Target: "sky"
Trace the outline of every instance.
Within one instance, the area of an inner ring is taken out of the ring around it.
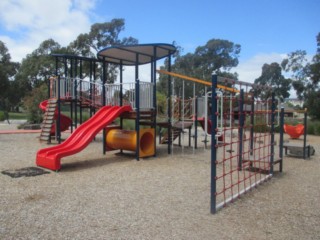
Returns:
[[[241,45],[241,51],[239,59],[239,65],[230,71],[239,73],[239,79],[243,81],[252,82],[261,75],[261,70],[264,63],[281,62],[289,53],[298,50],[306,50],[310,60],[316,52],[316,37],[320,30],[320,0],[196,0],[164,0],[160,1],[142,0],[112,0],[0,0],[0,40],[6,44],[13,61],[20,61],[39,46],[42,41],[52,38],[62,46],[66,46],[80,34],[89,32],[92,24],[99,22],[108,22],[115,18],[125,18],[125,30],[121,33],[121,37],[127,37],[131,36],[139,40],[139,43],[171,43],[175,42],[184,49],[182,54],[193,53],[198,46],[203,46],[211,39],[223,39]]]

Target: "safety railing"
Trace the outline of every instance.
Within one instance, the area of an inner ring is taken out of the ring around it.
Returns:
[[[96,82],[91,82],[84,79],[74,78],[55,77],[50,79],[50,98],[58,98],[68,100],[73,100],[77,99],[92,105],[101,106],[103,105],[103,84]],[[122,105],[131,105],[135,110],[137,107],[137,92],[139,92],[139,109],[149,109],[153,108],[153,100],[154,96],[153,87],[153,83],[144,82],[138,81],[139,84],[135,83],[127,83],[105,84],[105,105],[119,106]]]
[[[132,108],[135,109],[137,108],[136,104],[137,104],[136,98],[137,96],[137,92],[139,92],[139,109],[149,109],[153,108],[152,99],[153,101],[153,83],[143,82],[139,82],[139,84],[133,83],[129,83],[105,84],[106,89],[105,94],[106,92],[106,105],[131,105]],[[137,87],[140,89],[137,91]]]

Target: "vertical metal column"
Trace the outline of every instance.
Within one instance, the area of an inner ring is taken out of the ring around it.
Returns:
[[[254,141],[254,118],[255,116],[254,112],[255,110],[254,106],[255,105],[254,102],[255,97],[253,92],[252,94],[251,101],[251,107],[250,122],[251,126],[250,127],[250,155],[253,155]]]
[[[270,156],[270,174],[273,174],[274,170],[274,163],[274,135],[275,117],[275,95],[273,91],[272,95],[271,112],[271,127],[270,131],[271,137]],[[267,113],[268,115],[268,110]]]
[[[79,76],[80,92],[80,97],[83,94],[82,91],[82,60],[79,60],[80,67],[79,68]],[[80,99],[79,105],[80,103],[80,123],[81,125],[83,121],[83,117],[82,102],[81,104],[82,99],[80,98],[79,101]]]
[[[239,134],[238,153],[238,170],[241,171],[242,167],[243,143],[244,117],[244,113],[243,109],[244,103],[244,90],[242,89],[240,90],[239,105],[238,117],[239,121],[239,131],[238,136]]]
[[[197,128],[198,130],[198,97],[195,97],[195,124],[194,122],[195,128],[194,136],[195,140],[194,138],[195,149],[197,149],[197,144],[198,132]]]
[[[157,56],[157,48],[158,47],[154,46],[153,57],[152,62],[152,66],[151,70],[152,74],[153,92],[153,109],[154,113],[153,118],[153,127],[155,131],[154,138],[154,158],[156,155],[156,151],[157,133],[156,134],[157,128],[157,117],[156,119],[157,113],[157,100],[156,96],[157,92],[156,83],[156,78],[157,60],[156,62]]]
[[[284,125],[284,109],[285,108],[281,107],[280,119],[279,128],[279,135],[280,133],[279,142],[279,153],[280,161],[279,172],[282,172],[283,166],[283,143],[284,137],[283,139],[284,133],[283,127]]]
[[[59,144],[61,143],[61,133],[60,128],[61,114],[61,110],[60,95],[60,91],[61,87],[60,86],[61,83],[60,78],[60,74],[58,77],[58,97],[57,101],[58,105],[58,114],[56,124],[56,137]]]
[[[307,109],[305,109],[304,116],[304,135],[303,150],[303,158],[306,159],[306,147],[307,131]],[[310,155],[310,146],[308,149],[308,158]]]
[[[102,105],[105,106],[106,102],[106,96],[105,96],[106,94],[105,85],[107,77],[106,61],[104,56],[103,58],[103,62],[102,64],[103,70],[103,74],[102,78],[103,76],[102,83],[103,83],[102,88]],[[104,127],[103,132],[103,142],[102,140],[103,146],[103,154],[105,154],[107,149],[106,148],[106,130]]]
[[[136,120],[135,124],[136,136],[136,160],[139,160],[140,140],[139,142],[140,134],[140,90],[139,71],[139,55],[137,52],[136,56],[135,75],[135,81],[136,79],[135,86],[135,96],[136,114]]]
[[[216,169],[217,153],[216,142],[216,138],[215,138],[217,126],[217,114],[216,116],[217,108],[217,95],[216,91],[217,83],[217,75],[213,73],[212,78],[212,87],[211,108],[211,124],[212,122],[211,131],[211,173],[210,204],[210,211],[212,214],[216,213],[216,174],[217,176]]]
[[[168,121],[168,154],[171,154],[171,147],[172,141],[171,137],[172,135],[171,118],[171,110],[172,92],[172,88],[171,83],[172,85],[171,76],[172,75],[168,75]],[[171,54],[168,58],[168,71],[171,72]]]

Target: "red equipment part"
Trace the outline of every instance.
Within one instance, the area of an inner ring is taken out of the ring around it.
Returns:
[[[286,133],[293,139],[298,139],[303,133],[304,135],[304,125],[302,124],[298,124],[295,126],[287,124],[284,124],[284,129],[285,133]]]
[[[124,107],[116,106],[113,107],[109,106],[105,106],[99,110],[96,114],[77,128],[64,142],[59,145],[47,148],[42,149],[37,152],[36,160],[36,164],[41,167],[47,168],[53,170],[58,170],[62,167],[60,162],[61,158],[75,154],[83,150],[93,139],[100,131],[115,120],[119,116],[124,112],[127,112],[132,110],[131,106],[122,106]]]
[[[60,127],[61,131],[63,131],[68,130],[70,126],[72,123],[72,119],[66,116],[67,115],[60,114]],[[47,103],[48,105],[48,100],[45,100],[39,104],[39,108],[44,111],[46,111]],[[54,123],[51,128],[50,134],[53,135],[55,134],[55,131],[56,127]],[[57,118],[58,114],[57,109],[55,112],[55,119]]]
[[[212,124],[210,119],[208,119],[207,126],[207,134],[211,135],[211,130]],[[203,118],[198,118],[198,121],[203,129],[205,130],[205,117],[201,117]],[[224,140],[224,139],[223,135],[219,135],[218,133],[218,141],[223,142]]]

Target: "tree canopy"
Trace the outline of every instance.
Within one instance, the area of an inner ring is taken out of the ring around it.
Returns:
[[[11,81],[15,75],[19,67],[19,63],[11,61],[11,56],[4,42],[0,41],[0,110],[2,110],[6,112],[8,112],[16,101],[14,97],[13,96],[15,92],[13,81]]]
[[[119,35],[124,29],[125,22],[124,19],[114,19],[109,22],[100,23],[96,23],[91,26],[90,32],[81,34],[67,46],[63,47],[53,39],[44,40],[39,46],[39,47],[25,57],[21,62],[21,64],[10,62],[10,55],[4,43],[0,42],[0,88],[1,98],[3,98],[4,93],[8,93],[8,86],[11,85],[16,90],[9,94],[12,103],[17,104],[25,97],[29,97],[30,93],[36,88],[42,86],[45,81],[56,74],[55,70],[56,66],[55,59],[50,55],[54,53],[69,54],[95,58],[98,51],[105,47],[116,45],[135,44],[139,41],[132,37],[128,37],[120,38]],[[117,74],[117,66],[111,64],[108,69],[108,79],[115,81]],[[89,67],[84,64],[83,71],[84,75],[89,71]],[[97,73],[97,77],[99,77],[100,69],[98,68]]]
[[[189,53],[185,55],[181,56],[181,48],[178,48],[179,51],[176,53],[174,62],[172,65],[172,71],[189,76],[190,76],[208,81],[211,81],[211,76],[214,71],[221,76],[226,76],[230,77],[237,78],[236,74],[230,74],[228,71],[232,68],[238,66],[238,58],[241,50],[241,46],[227,40],[215,39],[211,39],[203,46],[197,47],[194,53]],[[167,92],[167,86],[168,82],[166,76],[161,75],[159,80],[158,87],[159,91],[165,93]],[[186,89],[186,97],[192,96],[193,88],[193,84],[187,81],[185,85]],[[180,94],[182,85],[181,81],[177,81],[175,88],[175,94]],[[200,94],[197,88],[196,94]],[[167,61],[165,65],[168,65]]]
[[[275,63],[268,64],[264,64],[262,67],[262,71],[261,76],[254,81],[255,84],[259,84],[263,86],[272,86],[273,89],[268,91],[263,90],[259,90],[258,93],[259,94],[261,99],[267,99],[271,97],[272,91],[274,92],[276,97],[280,98],[281,102],[282,101],[290,96],[289,92],[291,88],[291,79],[286,79],[282,74],[282,69],[280,65],[278,63],[274,62]]]
[[[319,32],[316,38],[317,44],[317,50],[310,63],[307,59],[307,53],[303,50],[299,50],[292,52],[288,54],[288,58],[283,60],[281,64],[282,68],[287,72],[292,72],[292,86],[296,91],[297,95],[300,99],[304,99],[305,103],[305,107],[308,108],[308,111],[311,117],[315,118],[320,119],[320,62],[320,34]]]

